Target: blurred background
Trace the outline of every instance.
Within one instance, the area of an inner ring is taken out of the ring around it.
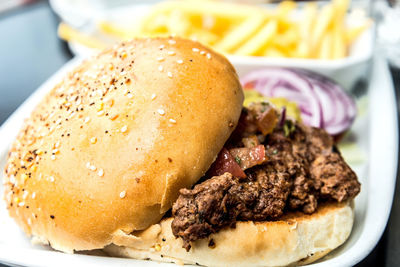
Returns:
[[[353,91],[362,90],[368,82],[370,60],[374,53],[379,53],[387,58],[397,95],[400,89],[400,6],[399,1],[350,1],[341,0],[318,3],[306,1],[280,3],[275,0],[268,1],[256,0],[239,0],[230,2],[253,4],[245,7],[232,6],[226,1],[216,1],[198,6],[194,6],[192,1],[183,1],[171,4],[156,4],[160,1],[96,0],[54,0],[50,1],[30,0],[0,0],[0,126],[21,103],[51,75],[76,55],[87,56],[98,50],[111,45],[116,41],[127,40],[137,36],[176,35],[197,40],[228,56],[232,61],[239,60],[257,64],[266,60],[272,65],[308,66],[311,70],[318,64],[328,64],[333,62],[341,68],[320,68],[323,74],[335,73],[338,82]],[[375,249],[357,266],[400,266],[400,224],[399,189],[397,187],[391,215],[384,234]],[[339,72],[348,67],[352,67],[358,80],[347,80]],[[257,4],[265,4],[276,3],[261,12]],[[135,6],[135,12],[131,8],[134,3],[141,7]]]

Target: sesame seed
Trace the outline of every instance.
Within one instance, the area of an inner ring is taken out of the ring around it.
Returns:
[[[56,156],[55,155],[51,155],[50,159],[51,157],[51,160],[55,160],[56,158]]]
[[[114,104],[114,99],[108,99],[107,102],[111,108]]]
[[[123,133],[127,131],[127,126],[126,125],[122,127],[120,131]]]
[[[91,143],[94,144],[97,142],[97,138],[96,137],[92,137],[90,140]]]
[[[168,51],[168,53],[166,54],[171,55],[175,55],[175,52],[173,51]]]
[[[194,52],[198,52],[201,51],[197,48],[192,48],[192,51]]]
[[[84,121],[86,123],[88,123],[90,121],[90,117],[86,117]]]
[[[33,191],[31,198],[34,199],[35,199],[36,195],[35,191],[34,193]]]
[[[24,206],[25,204],[25,202],[21,202],[17,205],[20,207]]]
[[[59,151],[59,149],[53,149],[52,152],[53,154],[57,154]]]
[[[172,119],[170,119],[168,120],[172,123],[176,123],[176,120]]]
[[[172,74],[173,73],[169,72],[167,74],[168,77],[172,78]]]
[[[104,104],[101,100],[100,102],[97,102],[96,105],[97,111],[99,111],[103,110]]]
[[[154,100],[156,98],[156,94],[154,93],[151,95],[151,99]]]
[[[128,93],[127,96],[129,99],[133,98],[133,95],[130,93]]]
[[[98,117],[99,116],[102,116],[104,114],[104,110],[97,112]]]
[[[60,141],[58,141],[54,144],[54,148],[58,148],[60,144]]]
[[[122,193],[121,191],[119,195],[121,199],[125,197],[126,195],[126,191],[122,191]]]
[[[201,51],[200,53],[201,55],[205,55],[207,53],[205,51]]]
[[[157,61],[161,61],[160,62],[164,60],[164,57],[159,57],[158,56]]]
[[[177,60],[178,65],[179,64],[182,64],[183,62],[183,60]]]
[[[24,183],[28,178],[28,175],[24,173],[21,175],[21,179],[23,180]]]
[[[56,124],[60,124],[62,120],[60,119],[59,118],[56,122]]]
[[[89,162],[86,163],[86,168],[90,169],[91,165],[91,163]]]
[[[110,85],[109,89],[112,90],[116,87],[114,85]]]
[[[92,165],[90,166],[90,170],[95,171],[96,171],[97,167],[96,169],[96,166]]]
[[[22,198],[25,199],[26,199],[26,198],[28,195],[29,194],[28,191],[24,191]]]
[[[97,172],[98,176],[102,177],[104,174],[104,173],[103,169],[99,169],[98,174]]]
[[[167,42],[172,45],[176,43],[176,41],[171,39]]]
[[[161,49],[165,48],[165,45],[161,45],[160,44],[159,49]]]
[[[162,109],[158,109],[157,111],[160,115],[164,115],[165,113],[166,112]]]
[[[112,116],[110,116],[111,121],[112,120],[114,120],[120,115],[116,114]]]
[[[52,176],[49,177],[50,182],[54,182],[55,180],[56,179]]]
[[[211,54],[209,53],[207,53],[206,57],[209,59],[211,59]]]

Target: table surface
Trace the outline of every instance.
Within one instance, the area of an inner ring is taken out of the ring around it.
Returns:
[[[59,19],[52,11],[46,1],[39,2],[0,14],[0,126],[10,114],[36,89],[49,77],[72,57],[65,43],[58,39],[56,32]],[[397,183],[393,205],[389,221],[381,240],[367,258],[366,258],[356,266],[400,266],[400,208],[398,204],[400,200],[400,183]],[[390,68],[396,90],[397,102],[399,104],[400,86],[400,69]]]

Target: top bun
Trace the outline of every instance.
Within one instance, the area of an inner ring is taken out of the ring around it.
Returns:
[[[196,42],[175,38],[160,38],[156,39],[139,39],[117,45],[82,63],[48,94],[27,120],[11,149],[5,170],[5,197],[10,214],[27,233],[50,243],[53,248],[67,252],[100,248],[112,243],[118,243],[118,238],[135,230],[141,230],[159,221],[177,198],[179,189],[191,186],[207,171],[235,127],[240,116],[243,94],[236,72],[227,59]]]

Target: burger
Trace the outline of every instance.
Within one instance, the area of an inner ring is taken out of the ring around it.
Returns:
[[[86,250],[103,249],[110,255],[169,262],[218,266],[280,266],[292,264],[306,264],[323,256],[343,243],[350,234],[353,223],[352,201],[361,189],[356,175],[344,161],[329,135],[324,130],[306,126],[289,118],[271,104],[265,102],[252,104],[247,108],[242,108],[243,92],[235,70],[227,59],[196,42],[172,37],[168,38],[139,39],[119,44],[83,62],[50,91],[26,121],[9,152],[4,177],[5,190],[4,197],[10,214],[33,242],[49,245],[54,249],[68,253]]]

